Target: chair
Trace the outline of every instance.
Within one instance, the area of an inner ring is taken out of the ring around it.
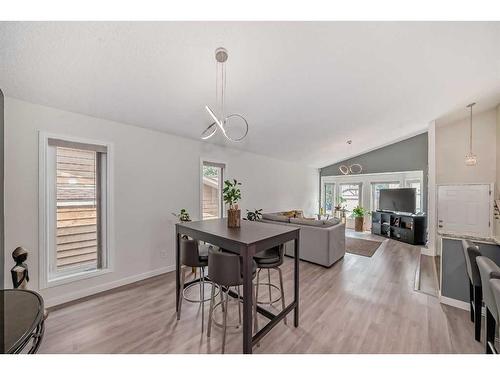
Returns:
[[[270,305],[281,300],[282,310],[285,310],[285,302],[282,272],[280,268],[284,260],[284,245],[280,245],[259,253],[254,256],[254,260],[256,263],[258,269],[257,273],[256,292],[256,298],[257,304],[268,304]],[[259,285],[268,285],[269,301],[270,302],[258,301],[259,291]],[[273,269],[278,271],[280,285],[279,287],[271,283],[270,270]],[[267,269],[267,283],[260,283],[259,281],[260,273],[263,269]],[[280,297],[274,300],[272,298],[272,290],[273,288],[280,291]],[[257,315],[254,318],[254,325],[256,332],[258,329]],[[284,319],[284,323],[287,324],[286,317]]]
[[[181,283],[180,287],[182,291],[182,295],[179,299],[179,302],[177,318],[179,321],[181,312],[182,302],[185,299],[190,302],[200,303],[201,307],[202,319],[201,331],[204,332],[204,316],[205,288],[205,283],[208,282],[212,287],[212,291],[215,292],[213,284],[205,279],[205,269],[208,265],[208,249],[212,246],[206,245],[200,246],[197,240],[181,238],[180,243],[181,267],[184,266],[191,268],[195,268],[195,278],[196,276],[196,270],[199,270],[199,282],[197,283],[200,289],[200,300],[190,299],[185,296],[185,291],[197,285],[192,284],[184,289],[185,279],[185,275],[186,267],[182,268],[181,275]]]
[[[239,323],[241,324],[241,313],[240,286],[243,285],[242,262],[242,258],[238,255],[229,252],[212,249],[210,248],[208,258],[208,274],[209,278],[213,283],[217,284],[221,293],[221,302],[215,304],[215,289],[212,288],[210,303],[209,318],[207,332],[207,337],[210,337],[211,333],[212,323],[216,323],[213,318],[213,314],[216,307],[220,305],[222,309],[223,316],[222,329],[223,327],[222,355],[225,351],[226,332],[228,326],[227,321],[229,294],[229,289],[236,286],[238,297],[237,301],[238,303]],[[256,313],[256,299],[254,296],[253,310],[254,316]],[[256,273],[256,266],[254,261],[252,278],[254,278]]]
[[[498,279],[490,279],[490,287],[492,291],[492,293],[496,303],[497,311],[500,315],[500,280]],[[498,353],[493,344],[492,351],[494,351],[497,355]],[[500,323],[497,319],[497,324]]]
[[[483,298],[486,309],[486,340],[485,338],[486,353],[489,354],[494,353],[494,345],[496,329],[496,324],[499,320],[497,306],[490,285],[490,278],[500,279],[500,267],[494,263],[491,259],[483,256],[480,256],[476,258],[480,273],[483,291]]]
[[[481,334],[481,321],[482,299],[482,289],[480,273],[476,262],[476,258],[481,255],[479,247],[468,240],[462,240],[462,244],[466,267],[467,275],[469,279],[470,301],[470,317],[475,326],[475,340],[480,342]]]

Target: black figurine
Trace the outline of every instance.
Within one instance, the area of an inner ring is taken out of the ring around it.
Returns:
[[[27,260],[28,255],[28,251],[22,247],[18,247],[13,251],[12,256],[16,264],[11,270],[12,280],[14,289],[27,289],[27,284],[29,280],[28,267],[24,262]]]

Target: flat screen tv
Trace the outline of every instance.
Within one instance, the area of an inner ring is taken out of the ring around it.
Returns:
[[[381,189],[379,197],[379,209],[384,211],[388,211],[410,213],[415,213],[416,205],[416,188],[397,188],[395,189]]]

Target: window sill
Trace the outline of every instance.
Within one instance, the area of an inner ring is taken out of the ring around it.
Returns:
[[[107,269],[102,269],[83,271],[69,275],[62,276],[56,277],[47,281],[45,285],[42,289],[54,287],[74,282],[90,278],[97,277],[113,272],[112,268],[105,268]]]

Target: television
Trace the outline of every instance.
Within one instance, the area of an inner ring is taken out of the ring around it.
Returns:
[[[379,197],[379,209],[383,211],[401,212],[408,213],[415,213],[416,207],[416,188],[397,188],[395,189],[381,189]]]

